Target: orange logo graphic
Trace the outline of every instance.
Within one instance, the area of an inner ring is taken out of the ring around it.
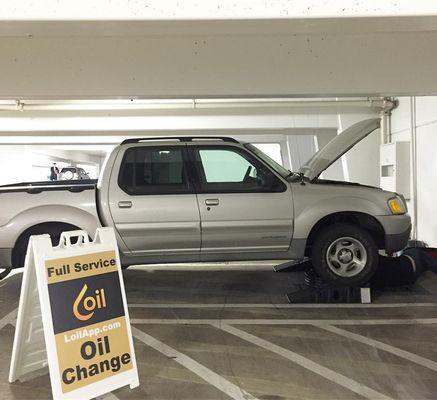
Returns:
[[[73,312],[76,318],[82,321],[85,321],[89,319],[93,316],[96,309],[105,308],[106,306],[106,300],[105,293],[104,289],[95,290],[94,295],[88,296],[84,298],[84,296],[88,288],[86,283],[81,290],[75,301],[73,305]],[[81,303],[83,307],[88,313],[82,314],[79,310],[79,306]]]

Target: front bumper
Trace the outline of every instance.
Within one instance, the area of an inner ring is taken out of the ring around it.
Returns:
[[[385,249],[388,254],[394,253],[404,249],[407,245],[410,236],[411,230],[411,217],[407,214],[402,215],[396,215],[378,216],[376,217],[381,224],[384,229],[385,233]]]
[[[388,255],[399,251],[404,249],[407,245],[410,236],[411,228],[411,224],[410,226],[406,231],[401,233],[395,234],[386,235],[385,238],[385,249]]]

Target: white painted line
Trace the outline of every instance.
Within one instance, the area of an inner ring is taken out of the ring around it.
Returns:
[[[221,323],[231,325],[405,325],[428,324],[437,324],[437,318],[405,319],[278,319],[194,319],[141,319],[131,318],[131,324],[183,324],[188,325],[213,324]]]
[[[239,329],[225,324],[216,324],[215,326],[220,329],[239,338],[279,355],[322,377],[362,396],[368,399],[391,399],[391,398],[369,387],[330,369],[294,352]]]
[[[2,318],[0,320],[0,330],[4,328],[6,325],[11,324],[15,325],[15,321],[17,314],[18,309],[17,308],[15,309]]]
[[[434,371],[437,371],[437,362],[431,360],[401,349],[397,347],[393,346],[387,344],[343,329],[338,328],[334,326],[326,325],[318,325],[318,327],[325,330],[336,334],[359,342],[384,351],[388,352],[424,367],[425,367]]]
[[[176,309],[212,309],[235,308],[275,308],[282,309],[311,308],[322,309],[331,308],[335,309],[344,308],[348,309],[353,308],[394,308],[417,307],[437,307],[437,303],[408,303],[362,304],[361,303],[355,304],[290,304],[286,303],[274,304],[250,303],[207,304],[185,303],[167,303],[169,304],[153,303],[139,304],[133,303],[135,304],[129,304],[129,308],[165,309],[175,308]]]
[[[8,279],[9,279],[13,276],[17,274],[22,274],[22,268],[13,268],[9,274],[1,280],[0,288],[4,286],[8,283]]]
[[[144,332],[132,326],[132,334],[137,339],[175,361],[200,377],[207,382],[232,398],[236,400],[258,400],[257,398],[206,367],[193,359],[169,346]]]

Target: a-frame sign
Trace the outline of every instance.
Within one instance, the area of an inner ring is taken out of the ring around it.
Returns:
[[[28,246],[22,284],[9,377],[11,383],[32,372],[48,365],[54,399],[91,399],[126,385],[133,388],[139,385],[138,376],[126,299],[116,239],[112,228],[98,228],[93,242],[89,241],[87,232],[82,231],[66,232],[61,235],[60,244],[56,247],[52,247],[49,235],[31,236]],[[76,243],[72,244],[72,238],[78,238]]]

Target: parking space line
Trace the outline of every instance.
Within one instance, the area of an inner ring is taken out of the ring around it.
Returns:
[[[305,308],[332,308],[336,309],[347,308],[345,309],[354,308],[394,308],[417,307],[437,307],[437,303],[387,303],[383,304],[379,303],[361,304],[362,303],[354,304],[296,304],[282,303],[276,304],[250,303],[208,304],[184,303],[154,303],[138,304],[134,303],[127,305],[131,308],[165,309],[169,308],[182,309],[211,309],[234,308],[282,308],[286,309]]]
[[[317,363],[301,355],[256,336],[242,330],[226,324],[215,324],[214,326],[226,332],[246,341],[286,358],[302,367],[331,381],[368,399],[391,399],[391,397],[385,395],[369,387]]]
[[[0,320],[0,330],[4,328],[6,325],[11,324],[15,326],[15,321],[17,314],[18,310],[16,307],[15,309],[2,318]]]
[[[366,337],[365,336],[332,326],[328,325],[319,325],[318,327],[325,330],[336,334],[359,342],[384,351],[388,352],[412,362],[432,370],[437,371],[437,362],[431,360],[401,349],[397,347],[386,344],[377,340]]]
[[[178,351],[144,332],[132,326],[132,334],[137,339],[180,364],[207,382],[232,398],[238,400],[258,400],[257,398],[208,368],[186,355]]]
[[[175,324],[192,325],[211,324],[213,325],[219,323],[230,325],[410,325],[433,324],[437,324],[437,318],[403,319],[317,319],[234,319],[158,319],[145,319],[131,318],[131,324]]]

